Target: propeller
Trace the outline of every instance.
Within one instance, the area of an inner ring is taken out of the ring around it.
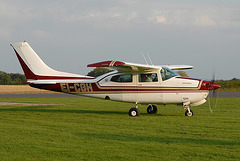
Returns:
[[[221,88],[219,87],[221,86],[214,82],[216,81],[215,78],[215,73],[213,73],[211,83],[210,81],[209,89],[210,93],[209,91],[209,109],[211,113],[213,112],[212,108],[215,108],[217,106],[218,96],[218,92],[214,91],[219,88]]]

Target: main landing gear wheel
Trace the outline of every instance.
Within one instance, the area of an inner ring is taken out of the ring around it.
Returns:
[[[152,105],[150,104],[147,109],[147,113],[150,114],[156,114],[158,111],[157,107],[154,105]]]
[[[140,115],[140,112],[138,108],[131,108],[129,111],[129,116],[135,117]]]
[[[191,110],[186,110],[185,115],[186,116],[193,116],[194,114],[195,113]]]

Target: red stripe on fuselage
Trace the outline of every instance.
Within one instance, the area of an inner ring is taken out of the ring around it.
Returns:
[[[44,76],[36,75],[38,81],[39,80],[54,79],[54,80],[67,79],[93,79],[95,78],[81,77],[71,77],[57,76]]]
[[[190,88],[170,87],[140,87],[136,86],[128,87],[126,86],[122,88],[123,87],[102,87],[97,83],[59,83],[55,84],[29,84],[33,87],[55,91],[76,94],[102,94],[107,93],[105,94],[114,93],[162,93],[187,93],[192,92],[194,93],[202,91],[207,91],[205,90],[199,90],[199,88]]]

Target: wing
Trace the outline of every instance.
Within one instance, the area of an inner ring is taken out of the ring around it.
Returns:
[[[155,71],[161,69],[161,67],[159,66],[145,65],[141,64],[131,63],[119,61],[102,61],[104,62],[93,63],[95,64],[90,64],[86,67],[108,67],[112,69],[116,70],[123,73],[135,73],[148,72]]]
[[[104,62],[93,63],[95,64],[90,64],[86,67],[106,67],[110,68],[114,70],[116,70],[123,73],[135,73],[150,72],[158,70],[162,68],[162,67],[166,67],[171,69],[174,70],[191,69],[193,68],[193,66],[187,65],[164,65],[158,66],[148,65],[132,63],[125,62],[119,61],[102,61]]]

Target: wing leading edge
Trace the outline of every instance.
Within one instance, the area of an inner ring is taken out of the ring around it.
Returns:
[[[173,70],[182,70],[191,69],[194,67],[190,65],[161,65],[162,67],[166,67]]]

